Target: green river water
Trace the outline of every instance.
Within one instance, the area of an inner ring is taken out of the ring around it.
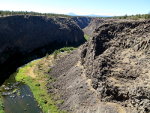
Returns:
[[[5,84],[1,86],[1,92],[3,93],[1,93],[4,106],[4,112],[7,113],[42,113],[42,111],[35,100],[31,91],[29,87],[25,84],[17,82],[13,82],[9,83],[10,82],[5,82]]]

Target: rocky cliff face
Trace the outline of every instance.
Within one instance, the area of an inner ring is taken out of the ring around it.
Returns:
[[[47,53],[64,46],[77,46],[84,42],[84,38],[82,30],[75,24],[76,23],[69,18],[57,17],[55,17],[49,18],[41,16],[11,16],[7,17],[1,17],[0,20],[0,71],[0,80],[4,80],[8,74],[7,72],[8,72],[15,69],[19,66],[25,62],[30,60],[39,56],[41,56]]]
[[[72,20],[75,21],[78,26],[82,29],[83,29],[88,26],[90,22],[91,22],[93,18],[87,17],[73,17]]]
[[[103,23],[104,23],[105,20],[104,19],[100,19],[94,18],[96,19],[92,19],[88,26],[86,26],[83,30],[85,34],[91,37],[95,34],[94,33],[95,29],[96,29]]]
[[[150,112],[150,108],[149,107],[150,103],[149,98],[150,98],[149,81],[150,55],[149,51],[150,49],[150,33],[149,35],[150,27],[150,21],[144,21],[138,22],[134,21],[130,22],[117,22],[109,24],[104,24],[99,27],[96,31],[97,35],[91,39],[91,41],[84,45],[82,55],[82,62],[86,70],[86,75],[93,80],[92,84],[93,88],[97,90],[102,101],[118,103],[124,106],[129,113],[138,113],[136,112],[145,113]]]
[[[91,37],[93,37],[95,32],[95,29],[99,28],[102,24],[107,23],[115,22],[116,21],[120,21],[117,19],[105,19],[93,18],[92,20],[91,18],[90,24],[89,22],[88,26],[86,26],[83,30],[85,34]]]
[[[97,113],[95,112],[102,113],[106,112],[109,113],[149,113],[150,111],[150,55],[150,20],[144,21],[129,21],[119,21],[104,23],[99,26],[95,31],[95,36],[77,50],[71,54],[62,58],[54,65],[50,74],[54,76],[58,80],[53,84],[48,85],[53,86],[55,90],[50,89],[48,91],[62,94],[61,96],[65,101],[60,107],[61,109],[65,109],[71,112],[76,113]]]

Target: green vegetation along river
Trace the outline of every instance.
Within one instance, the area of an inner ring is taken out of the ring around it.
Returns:
[[[51,70],[50,68],[54,63],[55,59],[57,59],[67,54],[75,48],[63,48],[55,51],[54,54],[50,55],[46,55],[46,57],[36,60],[33,61],[19,68],[18,69],[15,73],[11,75],[9,79],[5,81],[5,82],[0,88],[1,95],[0,96],[0,113],[66,113],[66,111],[61,111],[56,105],[64,103],[62,102],[64,101],[59,99],[59,95],[53,94],[48,93],[46,85],[49,82],[54,82],[57,80],[54,78],[47,74]]]

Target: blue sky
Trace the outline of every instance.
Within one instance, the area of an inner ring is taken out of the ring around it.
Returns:
[[[58,13],[62,14],[73,13],[81,15],[93,14],[102,15],[108,15],[115,16],[129,14],[127,15],[138,14],[142,14],[149,13],[150,11],[150,0],[0,0],[0,10],[4,10],[23,11],[33,11],[45,13]]]

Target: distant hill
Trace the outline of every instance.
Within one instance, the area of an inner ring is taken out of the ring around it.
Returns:
[[[111,17],[113,16],[105,15],[98,15],[94,14],[84,15],[79,15],[71,12],[71,13],[66,14],[66,15],[71,16],[82,16],[95,17]]]
[[[74,13],[71,12],[65,15],[72,16],[80,16]]]
[[[25,11],[6,11],[0,10],[0,15],[1,17],[6,16],[11,16],[20,15],[24,15],[37,16],[41,16],[54,17],[70,17],[70,16],[62,14],[48,13],[42,13],[30,11],[31,12]]]
[[[102,15],[90,14],[91,15],[87,15],[85,16],[96,17],[111,17],[113,16],[106,15]]]

